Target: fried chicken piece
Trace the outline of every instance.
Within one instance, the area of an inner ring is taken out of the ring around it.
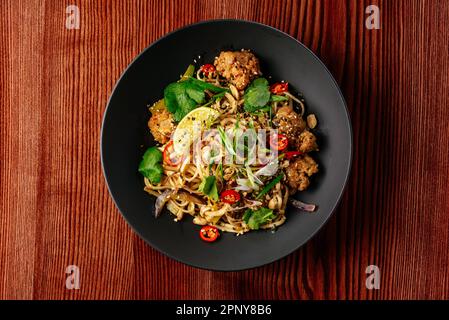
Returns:
[[[301,133],[296,141],[296,143],[298,150],[304,153],[305,153],[318,150],[318,146],[316,140],[317,140],[315,135],[309,131],[307,130],[306,130]]]
[[[290,142],[295,142],[300,134],[300,133],[304,131],[306,127],[306,123],[299,114],[298,114],[289,106],[284,106],[279,108],[273,120],[273,122],[278,128],[279,133],[286,135]]]
[[[294,189],[292,190],[293,194],[296,190],[302,191],[308,188],[310,182],[309,177],[318,172],[318,164],[311,157],[307,155],[303,155],[290,164],[286,169],[287,180],[290,187]]]
[[[171,113],[167,109],[163,108],[158,109],[153,111],[152,116],[148,122],[148,126],[155,140],[162,144],[164,144],[168,142],[172,133],[175,128],[173,117]]]
[[[232,83],[239,90],[245,89],[252,80],[257,76],[261,74],[258,59],[254,54],[248,51],[224,51],[215,59],[214,64],[218,73]]]
[[[289,106],[282,106],[277,112],[273,120],[273,122],[277,127],[280,134],[284,134],[289,140],[291,147],[295,148],[303,153],[307,153],[309,152],[318,150],[317,140],[315,135],[307,129],[306,121]]]

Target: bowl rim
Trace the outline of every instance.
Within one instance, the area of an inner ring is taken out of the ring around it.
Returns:
[[[101,124],[100,141],[100,155],[102,171],[109,194],[111,197],[115,206],[133,232],[139,236],[146,244],[155,249],[160,253],[176,261],[195,268],[210,271],[228,272],[243,271],[261,267],[283,259],[295,252],[307,243],[319,233],[334,214],[339,205],[346,190],[352,169],[353,155],[353,133],[352,124],[349,111],[343,94],[337,82],[327,67],[315,53],[300,41],[287,33],[274,27],[259,22],[241,19],[211,19],[185,25],[169,32],[151,43],[136,56],[132,59],[116,81],[108,99],[103,115]],[[261,28],[279,33],[288,38],[294,41],[309,53],[327,73],[332,81],[333,85],[337,91],[344,107],[344,111],[346,116],[349,132],[349,155],[343,187],[338,195],[337,200],[328,215],[321,223],[302,243],[298,245],[288,253],[278,257],[270,258],[265,261],[253,265],[253,266],[230,268],[210,268],[181,259],[165,251],[145,238],[130,222],[117,202],[110,187],[110,182],[105,168],[103,151],[104,133],[104,129],[109,109],[117,89],[123,78],[134,63],[139,59],[151,48],[177,32],[203,25],[213,24],[215,23],[234,23],[254,25]]]

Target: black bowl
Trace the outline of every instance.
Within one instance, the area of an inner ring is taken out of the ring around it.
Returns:
[[[287,34],[268,26],[252,22],[233,20],[219,20],[198,23],[173,32],[155,42],[141,53],[129,66],[119,80],[111,96],[104,116],[101,141],[101,153],[104,174],[111,194],[117,206],[128,223],[147,243],[168,256],[189,265],[206,269],[227,271],[251,268],[275,261],[291,253],[309,240],[328,220],[340,200],[350,171],[352,148],[352,137],[350,121],[344,99],[335,81],[325,66],[309,49]],[[320,206],[314,214],[304,213],[290,207],[287,211],[287,222],[275,232],[267,231],[250,232],[242,236],[224,233],[216,243],[204,243],[199,236],[199,226],[193,224],[189,216],[175,224],[173,215],[165,211],[158,220],[153,217],[155,198],[144,192],[143,177],[136,171],[145,149],[154,144],[146,125],[150,115],[147,106],[161,98],[165,85],[177,80],[188,64],[196,60],[198,65],[209,62],[223,49],[250,49],[260,58],[263,75],[272,77],[269,82],[283,80],[289,81],[291,87],[302,93],[307,103],[307,112],[316,114],[318,121],[318,133],[320,150],[315,156],[322,170],[313,180],[310,190],[297,194],[296,198]]]

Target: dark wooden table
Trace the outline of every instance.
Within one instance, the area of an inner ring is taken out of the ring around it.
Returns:
[[[84,1],[2,0],[0,13],[0,298],[52,299],[374,299],[449,298],[449,2],[445,0],[366,0],[241,1],[233,0],[133,1]],[[311,242],[285,259],[264,267],[242,272],[222,273],[198,270],[173,261],[148,246],[130,230],[111,200],[101,170],[99,147],[100,125],[109,94],[122,71],[137,54],[152,42],[168,32],[184,25],[213,18],[238,18],[258,21],[278,28],[297,38],[314,51],[330,69],[343,91],[351,114],[354,134],[354,158],[351,178],[339,209],[330,221]],[[380,31],[365,28],[366,7],[373,4],[380,8]],[[81,17],[79,29],[66,29],[66,7],[71,4],[78,5]],[[379,266],[380,289],[368,290],[365,286],[367,265]],[[80,290],[66,289],[67,265],[78,265],[80,273]]]

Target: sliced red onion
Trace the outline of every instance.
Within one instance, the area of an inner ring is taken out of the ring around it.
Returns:
[[[245,199],[245,202],[250,204],[247,206],[261,206],[263,203],[259,201],[255,200],[247,199]]]
[[[169,199],[170,199],[171,195],[175,193],[175,190],[171,189],[166,189],[162,194],[157,197],[155,204],[155,218],[158,218],[160,215],[164,206]]]
[[[263,203],[259,201],[248,199],[244,199],[245,205],[240,207],[231,208],[228,210],[232,211],[236,211],[248,208],[252,208],[254,207],[261,206]]]
[[[235,190],[242,191],[248,191],[252,190],[250,183],[251,182],[247,179],[236,179],[236,183],[239,185],[235,188]]]
[[[229,211],[237,211],[248,208],[248,206],[242,206],[244,207],[240,207],[230,208]]]
[[[256,171],[255,175],[258,176],[271,176],[275,175],[279,168],[279,164],[276,157],[275,161],[272,161],[257,171]]]
[[[301,210],[308,212],[313,212],[315,211],[317,206],[313,204],[307,204],[295,199],[291,199],[290,201],[293,206]]]
[[[245,186],[239,186],[235,188],[235,190],[240,191],[248,191],[253,190],[249,187]]]

